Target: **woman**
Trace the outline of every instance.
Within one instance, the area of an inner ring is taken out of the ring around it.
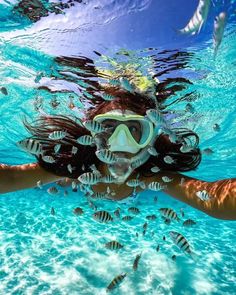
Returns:
[[[181,172],[193,170],[200,164],[201,156],[198,146],[198,135],[186,129],[171,129],[170,125],[161,111],[157,107],[157,103],[154,98],[138,91],[128,91],[117,85],[107,86],[102,89],[103,95],[111,99],[97,102],[94,108],[88,110],[83,125],[80,121],[62,116],[55,116],[41,117],[32,126],[25,121],[25,126],[32,134],[31,141],[24,141],[24,147],[36,155],[38,162],[30,164],[15,166],[1,165],[0,174],[0,192],[4,193],[34,187],[40,182],[44,184],[61,180],[65,178],[78,179],[89,196],[93,197],[97,193],[105,193],[109,186],[109,192],[105,197],[115,200],[123,200],[137,192],[147,189],[162,190],[173,197],[216,218],[230,220],[236,220],[236,179],[228,179],[212,182],[208,182],[181,175]],[[35,150],[39,149],[38,143],[43,151],[37,154]]]

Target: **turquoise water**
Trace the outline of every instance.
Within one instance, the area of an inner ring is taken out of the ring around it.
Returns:
[[[122,221],[105,224],[98,223],[91,217],[94,212],[81,192],[73,193],[71,188],[58,187],[59,193],[53,197],[47,193],[48,185],[41,190],[37,188],[1,195],[0,202],[0,294],[105,294],[107,286],[115,276],[123,272],[129,273],[124,281],[114,294],[175,294],[234,294],[236,289],[236,258],[235,241],[236,229],[235,222],[214,219],[162,193],[143,192],[135,204],[142,212],[129,222]],[[65,14],[56,15],[52,13],[34,23],[18,14],[13,12],[12,7],[19,1],[3,1],[2,6],[1,18],[5,21],[1,27],[0,40],[0,67],[1,87],[7,87],[8,95],[0,94],[1,103],[0,148],[1,163],[16,164],[34,162],[34,158],[18,149],[15,143],[27,135],[22,123],[23,115],[33,119],[40,114],[35,108],[36,98],[41,97],[43,105],[41,111],[48,114],[74,114],[81,116],[85,103],[82,99],[82,80],[76,81],[81,87],[75,87],[75,82],[61,77],[58,71],[63,70],[73,71],[71,67],[62,66],[55,62],[55,57],[60,55],[89,57],[94,59],[97,65],[108,67],[105,61],[100,59],[92,50],[98,51],[118,61],[140,63],[143,73],[150,65],[150,56],[159,57],[165,66],[161,52],[165,49],[182,51],[191,53],[187,58],[183,69],[179,69],[159,78],[178,76],[189,78],[193,82],[166,102],[168,104],[188,93],[194,94],[167,107],[168,111],[175,110],[180,114],[178,119],[181,124],[195,131],[200,136],[200,149],[211,148],[213,155],[203,155],[202,161],[197,170],[186,174],[209,181],[235,177],[236,157],[235,133],[236,127],[235,96],[236,90],[235,1],[224,1],[229,13],[225,34],[216,59],[213,59],[211,18],[221,9],[218,0],[212,8],[209,20],[201,34],[195,38],[175,35],[172,29],[175,25],[178,5],[167,7],[160,1],[160,18],[166,10],[171,14],[165,26],[154,26],[159,29],[146,35],[145,31],[135,34],[133,42],[129,42],[131,25],[135,25],[137,20],[142,21],[143,27],[149,28],[153,13],[153,1],[141,1],[116,1],[110,5],[108,1],[92,1],[87,4],[76,3],[75,8],[66,9]],[[187,229],[175,221],[168,225],[161,219],[157,209],[162,207],[171,207],[179,214],[181,207],[185,214],[183,220],[190,218],[196,221],[196,226]],[[172,230],[181,232],[187,239],[198,256],[196,262],[184,255],[173,243],[167,233]],[[123,217],[127,214],[129,206],[112,203],[98,202],[97,207],[112,212],[119,206]],[[105,248],[104,244],[111,240],[118,240],[125,247],[117,252]],[[157,220],[149,221],[146,235],[142,235],[146,215],[157,214]],[[137,272],[132,272],[132,264],[137,254],[142,253]],[[75,207],[82,207],[85,213],[78,217],[72,212]],[[72,95],[76,108],[72,110],[68,108],[69,95]],[[121,48],[131,50],[129,56],[116,54]],[[43,85],[49,85],[54,90],[54,94],[38,88]],[[55,110],[51,106],[52,95],[60,104]],[[165,30],[172,30],[172,39],[164,39]],[[185,112],[186,103],[191,103],[195,112]],[[189,13],[181,17],[186,21],[194,9],[189,7]],[[126,19],[130,20],[127,31],[122,24]],[[213,127],[216,122],[220,125],[220,131],[216,132]],[[77,16],[77,11],[81,11],[83,18]],[[52,206],[55,210],[55,215],[50,214]],[[59,78],[58,84],[51,76]],[[176,255],[176,261],[172,260],[172,255]],[[58,89],[68,89],[60,93]],[[158,194],[158,202],[153,201]],[[159,244],[160,251],[155,250]],[[69,195],[63,194],[66,189]],[[101,9],[93,8],[100,5]]]

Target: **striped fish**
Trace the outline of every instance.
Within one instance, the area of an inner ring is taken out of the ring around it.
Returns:
[[[208,193],[206,190],[204,190],[196,192],[197,197],[201,199],[203,201],[208,201],[212,198]]]
[[[138,268],[139,261],[141,257],[142,253],[138,254],[134,260],[133,265],[133,269],[135,272]]]
[[[170,208],[160,208],[159,210],[162,216],[166,218],[171,220],[175,220],[179,221],[180,220],[175,211]]]
[[[110,150],[106,149],[102,149],[95,152],[95,153],[99,160],[107,164],[112,164],[116,162],[117,160],[117,158]]]
[[[162,180],[167,183],[172,181],[173,179],[170,178],[166,176],[164,176],[163,175]]]
[[[88,121],[83,122],[84,127],[91,132],[96,133],[100,133],[106,131],[106,130],[102,125],[102,124],[96,121],[90,120],[86,120]]]
[[[171,238],[176,245],[186,254],[190,255],[193,259],[195,255],[190,248],[190,246],[188,242],[185,237],[181,234],[177,232],[173,231],[170,231],[169,233]]]
[[[66,131],[58,130],[60,131],[55,131],[49,134],[48,138],[54,140],[60,140],[66,137],[67,133]]]
[[[172,164],[176,162],[175,161],[172,157],[167,155],[168,156],[166,156],[163,158],[164,162],[168,164]]]
[[[59,191],[58,190],[55,186],[53,186],[49,188],[48,187],[47,191],[50,195],[54,195],[58,194]]]
[[[93,214],[93,218],[97,221],[104,223],[106,223],[112,221],[113,221],[113,219],[109,212],[108,212],[104,210],[100,210],[102,211],[98,211]]]
[[[61,147],[61,144],[56,144],[54,147],[54,152],[57,153],[58,153]]]
[[[42,156],[42,160],[48,163],[55,163],[56,162],[54,158],[51,156]]]
[[[156,182],[152,182],[148,185],[148,189],[152,190],[153,191],[158,191],[162,190],[166,188],[166,186],[162,186],[160,183]]]
[[[116,79],[111,79],[110,81],[109,79],[109,84],[111,84],[113,86],[120,86],[120,81]]]
[[[128,210],[129,213],[135,214],[139,214],[140,212],[140,210],[138,208],[134,207],[130,207]]]
[[[112,183],[113,183],[115,179],[112,175],[107,175],[103,177],[102,177],[101,181],[105,183],[109,183],[107,184]]]
[[[124,246],[118,242],[114,240],[112,241],[111,241],[105,244],[105,247],[108,249],[113,250],[117,250],[123,248]]]
[[[161,113],[158,111],[154,109],[151,109],[147,110],[146,114],[149,120],[156,126],[165,125],[165,120]]]
[[[55,210],[52,206],[51,209],[51,215],[55,216],[53,215],[55,215]]]
[[[107,94],[103,94],[102,97],[105,101],[112,101],[115,97],[113,95]]]
[[[214,57],[216,56],[218,49],[222,41],[224,30],[226,22],[226,14],[225,12],[221,12],[218,16],[215,17],[214,24],[213,42],[214,50]]]
[[[160,168],[156,166],[155,166],[151,168],[151,171],[154,173],[158,173],[160,170]]]
[[[151,215],[146,216],[146,219],[149,220],[156,220],[156,218],[157,218],[155,214]]]
[[[210,0],[199,0],[199,3],[197,8],[192,17],[188,23],[183,29],[179,30],[181,34],[189,34],[193,35],[200,32],[201,29],[203,24],[206,20],[208,15],[210,3]]]
[[[94,144],[94,140],[92,136],[88,135],[84,135],[80,137],[76,140],[79,144],[84,145],[90,146],[90,145]]]
[[[183,222],[183,226],[188,227],[192,227],[190,226],[196,225],[196,222],[191,219],[188,219]]]
[[[121,219],[124,221],[130,221],[135,217],[131,216],[127,216],[129,215],[125,216]]]
[[[162,216],[162,220],[163,219],[165,224],[168,225],[170,225],[171,221],[171,220]]]
[[[18,142],[17,141],[17,146],[23,150],[32,154],[37,155],[41,154],[42,152],[42,145],[38,140],[30,139],[25,139]]]
[[[94,193],[92,196],[91,194],[91,198],[93,198],[95,200],[102,200],[107,199],[107,192],[98,192]]]
[[[84,212],[82,208],[78,207],[77,206],[74,210],[73,208],[73,213],[76,215],[82,215]]]
[[[120,285],[121,283],[127,275],[126,273],[123,273],[115,277],[107,287],[106,290],[106,292],[110,292],[111,291]]]
[[[132,179],[126,182],[126,184],[127,186],[132,187],[137,187],[139,186],[143,189],[145,189],[146,186],[144,182],[137,179]]]
[[[90,172],[87,172],[83,174],[78,177],[78,179],[81,183],[91,185],[97,184],[99,182],[100,178],[98,175]]]

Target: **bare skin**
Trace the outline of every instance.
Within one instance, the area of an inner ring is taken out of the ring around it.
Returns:
[[[167,176],[173,180],[168,183],[165,192],[169,195],[215,218],[230,220],[236,220],[236,179],[228,179],[212,182],[208,182],[181,175],[181,174],[170,172],[166,173],[162,172],[150,177],[139,178],[147,185],[151,182],[156,181],[164,185],[166,185],[161,178],[163,176]],[[0,165],[0,193],[4,193],[35,187],[40,179],[43,184],[66,180],[64,177],[57,176],[44,170],[36,163],[33,164],[17,165],[16,166]],[[108,185],[111,190],[115,192],[115,196],[111,197],[115,200],[125,199],[132,194],[133,189],[124,184],[108,184],[100,183],[92,187],[95,192],[104,192]],[[210,201],[202,201],[196,196],[196,192],[206,190],[211,197]],[[101,165],[99,168],[102,174],[107,171],[105,165]],[[134,172],[129,178],[130,179],[134,178],[137,176]],[[180,185],[182,177],[185,181]],[[140,187],[136,191],[143,191]]]

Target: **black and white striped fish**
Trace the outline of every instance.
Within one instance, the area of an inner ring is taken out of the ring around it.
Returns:
[[[120,86],[120,81],[117,79],[110,79],[109,82],[110,85],[115,86]]]
[[[164,217],[171,220],[175,220],[179,221],[180,220],[176,212],[170,208],[160,208],[159,211],[163,217]]]
[[[149,154],[153,156],[157,156],[158,154],[158,153],[154,147],[150,146],[147,150]]]
[[[213,41],[214,53],[214,57],[216,56],[218,49],[222,41],[223,36],[224,32],[224,30],[226,22],[226,14],[225,12],[221,12],[218,16],[215,17],[214,24]]]
[[[118,242],[114,240],[112,241],[111,241],[105,244],[105,247],[108,249],[114,250],[118,250],[124,247],[123,245]]]
[[[37,155],[42,154],[42,145],[38,140],[30,139],[25,139],[18,142],[17,141],[17,146],[23,150],[32,154]]]
[[[94,140],[92,136],[88,135],[84,135],[80,137],[76,140],[79,144],[83,145],[87,145],[89,146],[93,144],[94,144]]]
[[[135,272],[138,268],[139,261],[141,257],[142,253],[138,254],[134,260],[133,265],[133,269]]]
[[[124,280],[127,275],[126,273],[123,273],[115,277],[107,287],[106,290],[106,292],[110,292],[111,291],[120,285],[123,280]]]
[[[106,101],[112,101],[115,97],[113,95],[107,94],[106,93],[102,95],[102,98]]]
[[[153,166],[151,169],[152,172],[154,173],[158,173],[160,170],[160,168],[156,166]]]
[[[112,175],[107,175],[101,178],[101,182],[107,183],[110,184],[108,183],[113,183],[115,179]]]
[[[57,131],[53,131],[53,132],[49,134],[48,138],[54,140],[60,140],[66,137],[67,133],[66,131],[59,130]]]
[[[150,215],[146,216],[146,219],[149,220],[156,220],[156,218],[157,218],[155,214]]]
[[[183,226],[188,227],[192,227],[190,226],[196,225],[196,222],[191,219],[188,219],[183,222]]]
[[[86,120],[88,121],[83,122],[84,127],[91,132],[95,133],[99,133],[107,131],[106,130],[102,125],[102,124],[96,121],[90,120]]]
[[[55,186],[53,186],[49,188],[48,187],[47,191],[50,195],[54,195],[58,194],[59,191],[58,190]]]
[[[204,190],[196,192],[196,196],[202,200],[203,201],[208,201],[212,198],[208,193],[206,190]]]
[[[112,164],[116,162],[117,160],[117,158],[110,150],[106,149],[102,149],[95,152],[95,153],[99,160],[107,164]]]
[[[168,164],[172,164],[176,162],[175,161],[172,157],[167,155],[168,156],[166,156],[163,158],[164,162]]]
[[[126,183],[127,186],[132,187],[137,187],[139,186],[143,189],[145,189],[146,186],[144,182],[137,179],[130,179],[132,180],[128,180]]]
[[[82,208],[78,207],[77,207],[73,209],[73,213],[76,215],[82,215],[84,212]]]
[[[163,176],[162,178],[163,182],[167,182],[166,183],[173,181],[171,180],[174,180],[166,176]]]
[[[199,3],[197,8],[192,17],[188,23],[183,29],[179,30],[181,34],[189,34],[193,35],[200,32],[201,29],[203,24],[206,20],[208,15],[210,3],[210,0],[199,0]]]
[[[57,153],[58,153],[61,147],[61,144],[56,144],[54,147],[54,152]]]
[[[112,221],[113,221],[113,217],[110,214],[110,213],[104,210],[100,210],[102,211],[98,211],[93,214],[93,218],[97,221],[104,223],[106,223]]]
[[[162,186],[160,183],[156,182],[152,182],[148,185],[148,189],[152,190],[153,191],[158,191],[162,190],[166,188],[166,186]]]
[[[89,172],[87,172],[83,174],[78,177],[78,179],[81,183],[91,185],[97,184],[100,180],[100,178],[97,174]]]
[[[91,198],[93,198],[95,200],[102,200],[107,199],[107,192],[98,192],[94,193],[92,196],[91,194]]]
[[[127,215],[128,216],[125,216],[121,219],[124,221],[130,221],[135,217],[131,216]]]
[[[185,237],[181,234],[177,232],[173,231],[170,231],[169,233],[171,238],[176,245],[187,255],[189,255],[194,259],[195,259],[195,255],[190,248],[190,246],[188,242]]]
[[[140,212],[140,210],[138,208],[134,207],[130,207],[129,209],[128,207],[128,212],[134,214],[139,214]]]

